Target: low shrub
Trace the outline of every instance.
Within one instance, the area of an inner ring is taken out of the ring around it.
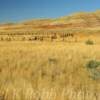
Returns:
[[[87,40],[85,43],[88,45],[93,45],[95,43],[91,40]]]
[[[93,69],[97,68],[100,64],[100,62],[95,60],[91,60],[86,63],[86,68]]]
[[[100,80],[100,69],[99,71],[100,67],[100,61],[94,60],[90,60],[86,63],[85,67],[86,67],[89,74],[89,77],[94,80]]]

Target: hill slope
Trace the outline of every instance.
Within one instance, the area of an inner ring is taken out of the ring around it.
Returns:
[[[0,24],[0,30],[7,30],[5,31],[12,30],[35,30],[33,29],[38,30],[42,29],[44,30],[51,29],[49,30],[54,29],[68,29],[72,28],[70,29],[74,28],[72,29],[76,28],[74,29],[92,28],[90,29],[94,28],[98,28],[100,25],[100,11],[95,11],[97,12],[84,12],[76,13],[71,15],[58,18],[54,19],[35,19],[22,22],[18,23],[13,24],[15,23]]]

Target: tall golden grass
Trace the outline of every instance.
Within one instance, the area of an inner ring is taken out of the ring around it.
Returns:
[[[89,45],[88,45],[84,43],[76,43],[56,42],[15,42],[11,41],[13,42],[0,42],[0,100],[99,100],[100,98],[100,80],[94,80],[89,77],[89,73],[84,67],[84,65],[88,59],[100,59],[100,48],[99,44]]]

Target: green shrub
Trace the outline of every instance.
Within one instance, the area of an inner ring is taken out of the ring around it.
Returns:
[[[88,45],[93,45],[95,43],[91,40],[87,40],[86,43]]]
[[[86,68],[93,69],[97,68],[100,64],[100,62],[95,60],[91,60],[86,63]]]
[[[100,61],[94,60],[90,60],[86,63],[85,67],[86,67],[90,78],[94,80],[100,80],[100,69],[99,71],[100,66],[98,65],[100,65]]]

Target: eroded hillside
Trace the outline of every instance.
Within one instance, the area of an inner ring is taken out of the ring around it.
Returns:
[[[13,23],[1,24],[0,26],[0,30],[4,31],[15,30],[38,30],[42,29],[44,30],[51,29],[49,30],[54,29],[52,30],[57,29],[68,29],[73,28],[77,29],[78,27],[78,29],[82,28],[80,29],[87,28],[98,28],[100,25],[100,11],[95,11],[97,12],[84,12],[76,13],[71,15],[58,18],[52,19],[35,19],[22,22],[17,23]]]

